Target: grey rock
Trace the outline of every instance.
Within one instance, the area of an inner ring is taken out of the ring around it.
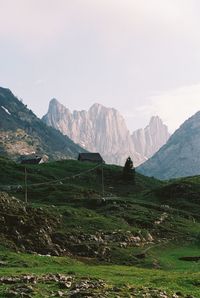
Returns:
[[[72,113],[55,99],[50,100],[48,112],[42,119],[46,124],[53,127],[69,137],[84,148],[91,152],[99,152],[107,163],[112,164],[124,165],[127,157],[131,156],[135,167],[143,162],[163,145],[167,141],[169,134],[166,127],[158,117],[153,117],[151,120],[149,125],[143,130],[138,130],[131,135],[122,116],[116,109],[108,108],[96,103],[87,111],[75,111]]]
[[[175,132],[170,138],[166,144],[151,158],[143,164],[137,168],[137,171],[145,175],[149,176],[153,176],[160,179],[169,179],[173,178],[191,176],[200,174],[200,158],[199,160],[200,152],[200,112],[198,112],[183,123]]]
[[[170,136],[169,132],[167,127],[158,116],[153,116],[150,120],[149,124],[143,129],[139,129],[133,132],[132,137],[132,138],[136,151],[140,153],[144,158],[144,159],[148,159],[149,158],[159,150],[168,140]]]

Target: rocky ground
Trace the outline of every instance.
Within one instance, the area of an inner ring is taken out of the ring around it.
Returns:
[[[83,297],[88,298],[93,297],[102,298],[113,297],[117,298],[124,297],[129,298],[133,297],[154,298],[192,298],[195,296],[189,295],[184,295],[180,292],[172,293],[168,293],[165,291],[153,288],[146,288],[148,287],[138,288],[133,286],[123,285],[121,287],[117,287],[110,284],[108,284],[104,281],[99,279],[93,279],[84,277],[82,278],[78,278],[72,275],[50,274],[39,276],[31,275],[27,275],[8,277],[0,277],[0,283],[5,285],[5,297],[18,297],[29,298],[37,296],[38,297],[70,297],[76,298]],[[41,292],[41,285],[47,284],[53,287],[51,291],[47,292],[45,288],[44,293]]]
[[[0,266],[2,270],[0,276],[0,297],[4,298],[9,297],[37,298],[42,297],[77,297],[118,298],[123,297],[160,298],[198,298],[199,277],[195,274],[198,269],[197,254],[190,271],[183,270],[186,274],[183,283],[181,273],[176,276],[177,282],[168,287],[168,282],[172,281],[170,273],[167,277],[160,277],[164,271],[158,272],[165,267],[155,253],[151,256],[149,252],[153,248],[165,244],[166,230],[171,238],[174,234],[175,222],[171,221],[171,215],[167,205],[149,211],[142,207],[119,201],[114,204],[111,200],[100,206],[96,214],[92,209],[87,209],[81,205],[80,209],[73,205],[66,205],[59,206],[51,205],[27,204],[4,192],[0,192],[0,246],[2,253],[0,260]],[[122,229],[117,220],[117,215],[123,213],[123,219],[126,224],[127,229]],[[79,263],[83,265],[75,271],[73,262],[67,270],[67,260]],[[139,277],[133,277],[138,273],[139,267],[145,267],[148,272],[146,278],[143,271],[139,273]],[[131,271],[129,278],[120,271],[125,268]],[[115,215],[115,220],[111,223],[108,219],[111,211],[111,215]],[[154,278],[154,274],[158,275],[155,282],[151,282],[150,274]],[[96,272],[101,265],[105,267],[101,273]],[[107,280],[106,275],[110,270],[114,270]],[[86,270],[93,265],[92,274]],[[180,268],[184,267],[189,268],[181,262]],[[116,264],[127,265],[118,268]],[[133,227],[127,224],[128,218]],[[43,256],[59,256],[57,258]],[[194,276],[190,275],[194,268]],[[187,293],[195,293],[196,297]],[[78,204],[84,204],[82,199]],[[12,254],[7,258],[7,252]],[[106,210],[107,216],[102,212]],[[91,222],[95,228],[91,228]],[[187,256],[186,252],[181,256]],[[195,231],[199,228],[195,226]],[[21,256],[17,262],[18,256]],[[58,272],[63,274],[54,274]],[[100,224],[96,225],[99,220]],[[172,289],[167,291],[164,289]]]
[[[96,232],[92,233],[87,232],[83,233],[81,231],[74,234],[68,230],[66,231],[62,230],[63,226],[63,221],[61,213],[59,215],[49,212],[43,208],[34,208],[13,197],[10,196],[6,193],[0,191],[0,243],[6,244],[17,251],[56,256],[71,255],[82,257],[89,257],[110,262],[112,247],[124,248],[135,247],[143,248],[145,245],[154,243],[154,237],[148,232],[145,236],[139,233],[135,232],[119,230],[119,229],[112,231],[103,231],[97,230]]]
[[[0,235],[1,243],[5,245],[5,244],[16,250],[23,251],[31,251],[44,254],[50,253],[54,255],[60,253],[56,251],[59,250],[59,246],[52,242],[51,235],[58,226],[60,222],[60,219],[50,214],[42,208],[33,208],[27,205],[21,201],[9,196],[5,193],[1,192],[0,195]]]

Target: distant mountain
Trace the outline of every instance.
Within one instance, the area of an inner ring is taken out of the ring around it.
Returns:
[[[137,168],[140,173],[150,176],[153,176],[161,179],[165,179],[188,176],[199,175],[200,173],[200,112],[198,112],[183,123],[177,131],[173,134],[165,145],[151,158],[143,164]]]
[[[166,143],[170,136],[169,132],[167,127],[158,116],[153,116],[150,120],[149,124],[143,129],[142,128],[137,130],[133,132],[132,137],[132,138],[136,151],[140,153],[144,158],[144,159],[148,159],[149,158],[156,152]]]
[[[46,155],[51,159],[70,158],[76,158],[79,152],[85,151],[66,136],[64,136],[56,130],[44,124],[39,118],[20,101],[14,96],[10,90],[0,87],[0,154],[8,156],[16,159],[21,155],[27,155],[31,154]]]
[[[115,164],[124,165],[125,161],[128,156],[132,157],[135,167],[146,160],[149,155],[154,153],[168,138],[167,128],[158,117],[152,118],[149,125],[143,130],[139,130],[131,135],[121,114],[116,110],[112,108],[108,108],[96,103],[87,111],[75,111],[72,113],[66,107],[59,103],[56,99],[52,99],[49,104],[49,108],[47,114],[42,119],[46,124],[60,130],[65,135],[69,136],[74,142],[78,143],[89,151],[96,152],[100,152],[106,162]],[[148,149],[148,143],[150,146]]]
[[[133,158],[136,165],[140,164],[143,160],[142,158],[134,149],[131,137],[124,120],[117,110],[111,108],[107,108],[99,104],[95,104],[87,111],[75,111],[72,113],[55,99],[50,100],[48,112],[42,119],[46,124],[60,130],[65,135],[71,138],[74,142],[78,143],[89,151],[94,152],[100,152],[106,162],[114,164],[124,164],[126,159],[129,155]]]

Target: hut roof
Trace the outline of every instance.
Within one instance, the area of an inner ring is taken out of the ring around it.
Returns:
[[[28,157],[30,158],[24,158],[21,160],[21,164],[39,164],[41,162],[42,158],[43,157],[30,157],[32,158]]]
[[[98,153],[80,153],[78,157],[78,160],[83,161],[88,161],[92,162],[103,163],[104,161],[100,154]]]

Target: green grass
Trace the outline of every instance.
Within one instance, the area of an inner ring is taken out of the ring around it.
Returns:
[[[76,277],[89,276],[103,279],[110,284],[118,286],[127,285],[138,287],[152,287],[161,288],[169,291],[180,291],[186,294],[192,294],[196,297],[200,297],[199,281],[200,277],[200,262],[185,262],[178,259],[183,256],[199,256],[200,246],[200,178],[196,176],[164,182],[136,174],[136,184],[123,180],[121,167],[104,165],[104,175],[105,191],[104,198],[102,198],[101,169],[98,168],[91,172],[87,172],[96,165],[89,163],[83,163],[72,160],[67,160],[34,166],[27,166],[28,178],[28,193],[29,207],[34,209],[42,208],[44,212],[40,215],[51,219],[50,224],[57,218],[61,218],[61,223],[54,232],[60,234],[65,239],[72,235],[88,235],[97,233],[125,235],[128,230],[135,236],[147,237],[149,232],[154,238],[153,243],[145,243],[138,247],[120,247],[118,240],[106,244],[110,250],[109,258],[84,257],[75,253],[73,258],[65,257],[49,257],[20,253],[16,253],[2,247],[0,249],[0,261],[6,262],[0,269],[0,275],[14,275],[26,273],[42,274],[59,272],[63,273],[74,272]],[[0,158],[0,190],[7,185],[22,185],[22,190],[18,191],[11,187],[8,192],[22,200],[24,199],[24,166],[16,164],[4,158]],[[38,285],[38,297],[42,297],[41,292],[46,291],[47,298],[51,287],[56,287],[56,285]],[[96,248],[99,244],[91,241],[85,240],[82,245],[90,245]],[[167,218],[158,224],[155,223],[167,212]],[[137,259],[136,255],[145,252],[145,259]],[[5,286],[0,285],[0,297],[5,292]],[[79,177],[71,178],[79,173],[83,173]],[[8,248],[10,239],[6,239]],[[1,244],[6,240],[2,238]],[[52,180],[58,180],[55,184]]]
[[[27,179],[28,187],[28,195],[30,200],[49,200],[52,202],[55,200],[66,200],[67,198],[82,197],[90,196],[95,194],[100,195],[102,194],[102,177],[101,168],[96,168],[90,172],[89,170],[94,168],[97,164],[76,161],[72,160],[65,160],[39,165],[26,165],[28,175]],[[136,184],[125,182],[122,177],[122,167],[108,165],[104,165],[104,173],[105,195],[110,195],[131,196],[136,193],[140,192],[144,190],[151,189],[163,184],[163,183],[156,179],[143,176],[139,174],[136,174]],[[0,157],[0,189],[6,188],[6,186],[13,185],[21,185],[24,189],[24,165],[16,164],[5,158]],[[19,197],[23,198],[23,194],[17,193],[16,194],[14,186],[10,191],[14,193]],[[81,173],[80,177],[76,175]]]
[[[0,276],[7,276],[25,274],[29,273],[39,275],[49,273],[62,273],[67,274],[72,273],[79,277],[83,276],[87,277],[98,278],[106,280],[108,284],[112,284],[117,286],[130,285],[137,287],[149,287],[160,288],[171,292],[180,291],[185,294],[194,294],[196,298],[200,294],[199,281],[200,276],[198,263],[189,264],[185,266],[182,265],[181,261],[176,261],[178,257],[193,252],[193,247],[184,247],[179,251],[175,247],[171,250],[163,250],[160,253],[160,260],[165,263],[167,270],[151,269],[144,269],[131,266],[103,265],[89,265],[64,257],[65,258],[51,257],[43,257],[31,255],[10,253],[3,251],[0,252],[0,259],[6,260],[9,264],[5,267],[1,267]],[[5,290],[4,286],[0,284],[0,291]],[[170,271],[169,268],[169,261],[170,263]]]

